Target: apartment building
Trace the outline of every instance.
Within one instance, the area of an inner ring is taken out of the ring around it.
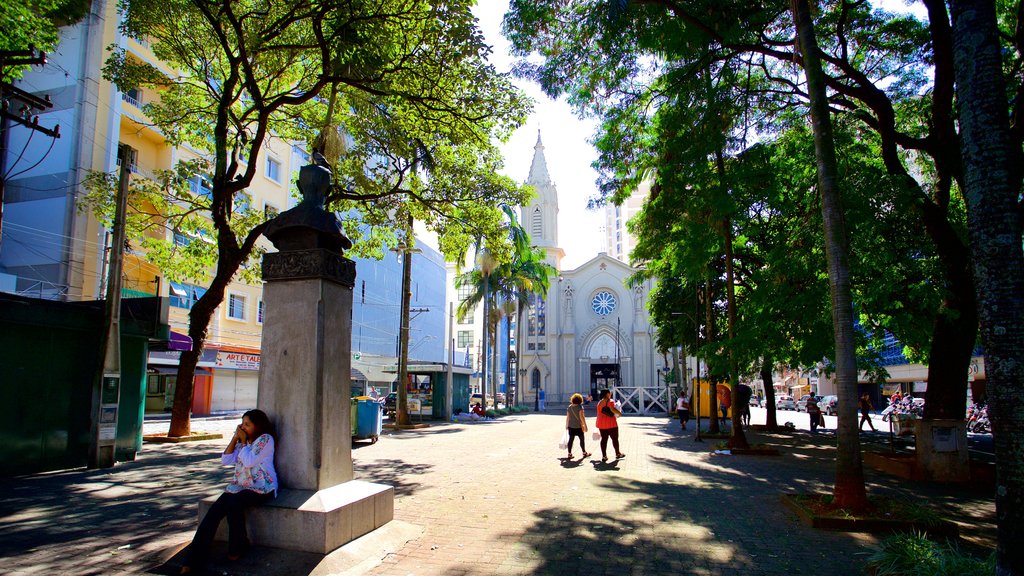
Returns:
[[[623,204],[617,206],[611,204],[605,205],[605,247],[608,255],[629,265],[630,252],[636,247],[636,238],[627,228],[627,222],[639,212],[650,193],[651,181],[645,181],[639,187]]]

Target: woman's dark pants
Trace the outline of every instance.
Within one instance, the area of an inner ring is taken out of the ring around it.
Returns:
[[[580,437],[579,438],[580,447],[583,452],[586,452],[584,437],[584,431],[580,428],[568,427],[569,436],[568,447],[568,452],[571,453],[573,448],[574,441],[576,437]]]
[[[262,494],[247,490],[236,493],[224,492],[209,509],[201,522],[188,551],[186,565],[195,567],[205,563],[209,549],[222,519],[227,518],[228,524],[228,554],[233,556],[245,553],[249,547],[244,514],[246,508],[260,505],[272,498],[273,493]]]
[[[616,455],[620,454],[618,435],[618,427],[614,427],[612,428],[604,428],[600,429],[601,439],[600,443],[603,457],[607,459],[607,451],[606,451],[608,439],[611,438]]]

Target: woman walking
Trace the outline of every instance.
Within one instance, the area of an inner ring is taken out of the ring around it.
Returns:
[[[863,425],[866,421],[871,428],[872,431],[876,431],[870,416],[870,412],[874,409],[868,393],[864,393],[861,397],[859,403],[860,404],[861,418],[859,426],[859,430],[863,430]]]
[[[685,431],[689,418],[689,402],[687,398],[687,394],[685,390],[682,390],[676,402],[676,409],[679,420],[681,424],[681,428]]]
[[[263,504],[277,495],[278,482],[273,462],[274,454],[274,439],[272,426],[266,414],[259,410],[250,410],[244,414],[221,458],[222,464],[235,466],[233,478],[219,498],[209,509],[201,522],[191,543],[188,548],[185,565],[181,568],[180,574],[188,574],[204,565],[209,549],[222,519],[228,518],[228,560],[238,560],[249,548],[244,512],[246,508]]]
[[[585,444],[584,434],[587,430],[587,426],[583,406],[583,398],[581,394],[577,393],[571,396],[566,417],[566,427],[569,433],[568,450],[568,459],[572,461],[573,457],[572,453],[574,440],[578,436],[583,459],[592,455],[586,451]]]
[[[607,444],[610,437],[612,441],[617,460],[626,457],[620,450],[619,443],[617,420],[618,416],[621,416],[621,411],[615,406],[615,402],[611,398],[611,394],[609,390],[603,390],[600,394],[600,400],[597,406],[597,426],[600,432],[601,438],[602,462],[607,462]]]

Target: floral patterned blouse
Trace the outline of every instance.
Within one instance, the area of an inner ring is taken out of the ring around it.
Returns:
[[[234,465],[234,475],[226,490],[232,493],[236,493],[247,490],[263,494],[273,492],[276,498],[278,487],[278,481],[273,462],[274,454],[274,438],[268,434],[262,434],[254,442],[243,445],[230,454],[222,454],[221,460],[223,465]]]

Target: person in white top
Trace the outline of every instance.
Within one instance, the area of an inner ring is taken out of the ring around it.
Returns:
[[[206,562],[209,549],[222,519],[228,518],[228,560],[237,560],[248,550],[249,544],[245,524],[245,509],[262,504],[276,496],[278,488],[278,481],[273,462],[274,454],[274,441],[273,428],[266,414],[259,410],[250,410],[244,414],[221,458],[222,464],[234,466],[233,478],[219,498],[210,508],[202,520],[188,549],[185,563],[179,574],[189,574],[194,570],[201,569]]]
[[[689,402],[686,396],[686,391],[682,390],[676,402],[676,409],[679,420],[681,424],[681,428],[685,431],[689,418]]]

